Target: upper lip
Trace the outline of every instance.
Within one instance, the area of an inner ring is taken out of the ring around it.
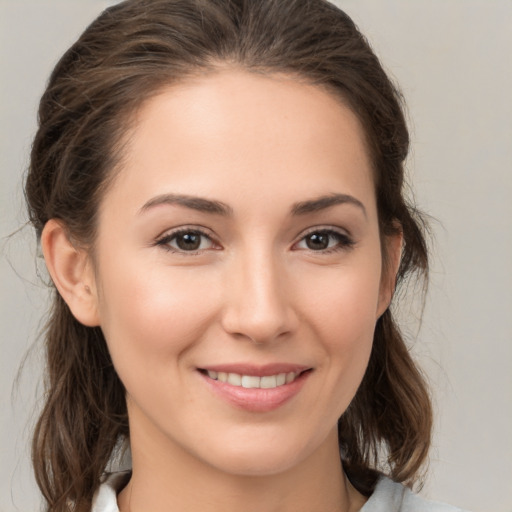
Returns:
[[[226,364],[210,365],[199,368],[200,370],[220,372],[231,373],[242,375],[258,376],[260,377],[292,372],[299,373],[312,368],[308,366],[288,363],[274,363],[263,365],[256,365],[249,363],[233,363],[231,364]]]

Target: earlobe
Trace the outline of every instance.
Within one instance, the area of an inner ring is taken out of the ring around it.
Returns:
[[[47,268],[58,291],[70,309],[73,315],[80,323],[91,327],[99,325],[98,302],[94,274],[87,251],[77,247],[73,244],[64,225],[56,219],[51,219],[46,223],[41,236],[41,244]]]
[[[377,317],[378,318],[383,314],[390,305],[396,286],[396,280],[401,260],[403,237],[402,230],[394,234],[386,236],[385,244],[386,256],[383,263],[383,269],[381,279]]]

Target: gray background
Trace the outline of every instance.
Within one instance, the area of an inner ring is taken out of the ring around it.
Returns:
[[[429,475],[423,494],[475,511],[512,512],[512,177],[512,0],[341,0],[336,3],[347,10],[368,37],[390,73],[399,81],[408,103],[413,140],[409,168],[419,206],[438,219],[433,225],[435,239],[432,280],[422,326],[416,325],[420,307],[414,302],[402,313],[409,333],[419,333],[412,348],[429,375],[435,398],[437,421]],[[35,126],[37,102],[53,63],[109,1],[93,0],[0,0],[0,238],[0,320],[2,328],[0,367],[0,512],[38,510],[38,496],[29,466],[28,443],[38,393],[41,353],[37,348],[32,351],[18,385],[11,391],[22,356],[36,339],[41,315],[45,311],[46,293],[37,278],[36,250],[29,228],[10,238],[5,237],[24,224],[21,183]]]

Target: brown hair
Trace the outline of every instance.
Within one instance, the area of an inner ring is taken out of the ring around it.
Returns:
[[[363,125],[374,167],[378,210],[382,238],[401,229],[405,241],[397,280],[398,284],[411,273],[427,274],[427,252],[420,218],[404,199],[403,168],[409,142],[400,94],[387,76],[364,37],[345,13],[323,0],[129,0],[105,10],[62,57],[51,76],[39,107],[39,128],[34,141],[26,187],[29,215],[39,237],[48,219],[61,219],[76,242],[93,246],[98,205],[122,157],[122,141],[134,111],[161,87],[226,63],[250,70],[291,73],[332,90],[355,112]],[[92,497],[119,441],[129,437],[124,389],[113,367],[101,329],[86,327],[77,322],[57,291],[46,331],[47,377],[47,398],[33,437],[33,461],[37,481],[46,500],[48,511],[90,511]],[[364,379],[353,401],[339,421],[339,438],[344,467],[355,486],[366,495],[371,493],[379,471],[387,472],[393,479],[412,484],[428,453],[432,421],[431,406],[425,384],[388,309],[377,322],[372,353]]]

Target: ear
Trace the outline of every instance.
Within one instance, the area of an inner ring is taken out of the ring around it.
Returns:
[[[47,268],[58,291],[70,309],[73,315],[80,323],[91,327],[99,325],[98,303],[95,278],[88,252],[84,249],[76,247],[72,242],[64,225],[56,219],[51,219],[46,223],[41,236],[41,244]]]
[[[399,226],[396,232],[390,235],[384,235],[384,242],[385,258],[383,258],[383,266],[381,278],[377,316],[378,319],[386,310],[390,304],[395,290],[397,274],[400,266],[403,240],[403,233]]]

